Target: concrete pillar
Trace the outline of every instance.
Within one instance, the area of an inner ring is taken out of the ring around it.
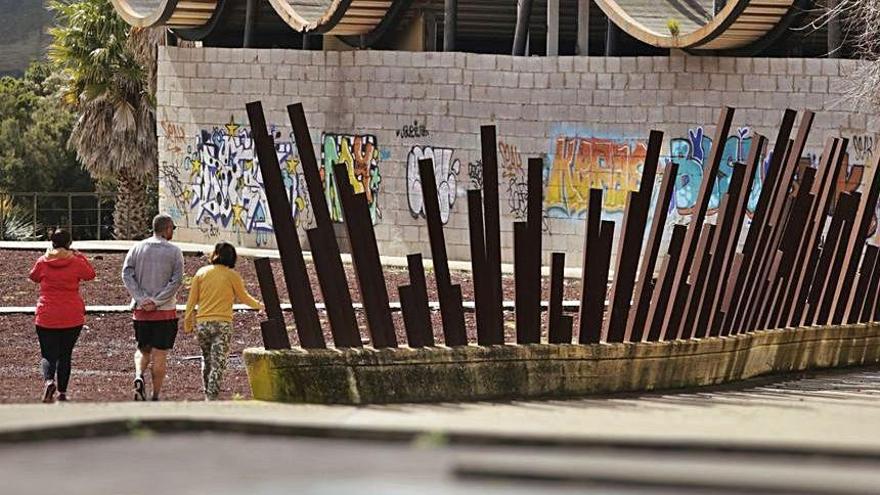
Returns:
[[[559,40],[559,0],[547,0],[547,25],[546,48],[546,56],[558,56]]]
[[[577,31],[576,54],[585,56],[589,54],[589,42],[590,0],[578,0],[577,23]]]
[[[259,7],[259,4],[258,0],[247,0],[246,6],[245,21],[243,40],[243,47],[248,48],[253,47],[254,27]]]
[[[621,29],[610,19],[608,19],[607,24],[605,56],[618,56],[619,54],[621,39]]]
[[[526,54],[526,43],[528,32],[530,17],[533,1],[531,0],[519,0],[518,3],[517,17],[512,54],[521,56]]]
[[[444,0],[444,5],[445,9],[444,16],[444,35],[443,44],[444,52],[455,51],[455,38],[457,27],[457,0]]]
[[[437,20],[433,12],[425,12],[423,16],[424,28],[424,47],[425,51],[437,51]]]

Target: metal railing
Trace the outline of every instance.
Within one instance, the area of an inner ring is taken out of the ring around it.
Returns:
[[[115,193],[89,192],[11,192],[9,193],[0,193],[0,197],[11,197],[14,205],[27,214],[33,225],[33,238],[44,238],[49,229],[56,228],[66,228],[76,240],[92,240],[111,239],[113,235],[113,208],[115,201]]]

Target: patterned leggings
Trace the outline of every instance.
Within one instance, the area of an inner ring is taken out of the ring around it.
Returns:
[[[219,395],[222,377],[226,367],[233,327],[231,322],[215,321],[207,321],[198,323],[196,328],[197,338],[202,351],[203,358],[202,365],[203,380],[206,398],[210,400],[216,400]]]

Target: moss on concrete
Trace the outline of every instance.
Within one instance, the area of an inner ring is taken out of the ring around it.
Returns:
[[[711,385],[746,379],[765,374],[880,362],[880,326],[873,324],[772,330],[737,336],[656,343],[575,345],[519,345],[381,349],[344,349],[269,351],[259,348],[246,348],[244,355],[253,394],[256,399],[286,402],[356,404],[412,402],[460,401],[571,397],[599,393],[626,392]]]

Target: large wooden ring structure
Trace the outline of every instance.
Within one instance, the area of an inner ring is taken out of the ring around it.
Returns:
[[[302,33],[317,33],[344,36],[355,36],[368,35],[378,28],[385,19],[400,10],[400,5],[409,4],[409,0],[258,0],[271,6],[277,16],[295,31]],[[125,21],[134,26],[147,27],[163,25],[180,30],[190,30],[207,27],[214,17],[233,12],[248,0],[110,0],[116,10]]]
[[[217,7],[218,0],[110,0],[119,15],[129,24],[138,27],[150,27],[160,25],[166,25],[172,28],[195,28],[200,27],[209,22]]]
[[[648,44],[663,48],[675,48],[693,50],[721,50],[741,48],[759,40],[773,30],[784,19],[795,4],[797,0],[729,0],[718,13],[714,15],[713,0],[596,0],[597,4],[610,19],[628,34]],[[671,20],[678,24],[678,33],[674,36],[668,27]]]

